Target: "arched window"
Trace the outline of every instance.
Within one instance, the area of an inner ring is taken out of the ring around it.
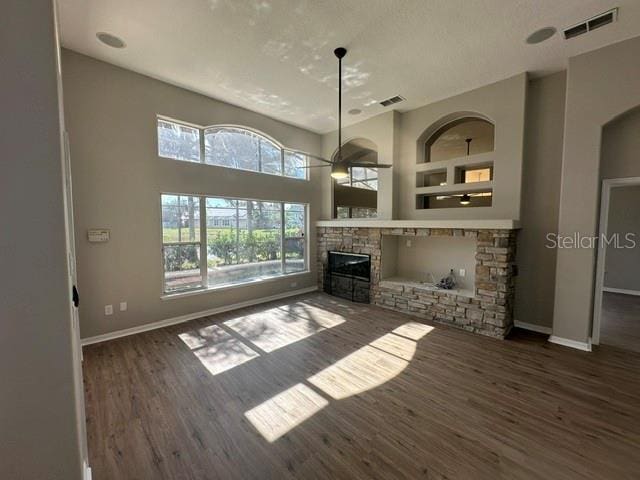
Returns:
[[[307,156],[283,148],[267,137],[247,128],[227,126],[198,127],[158,117],[158,152],[161,157],[170,158],[251,171],[302,179],[307,179]]]
[[[268,139],[249,130],[229,127],[215,127],[206,129],[204,133],[205,145],[205,163],[214,165],[279,175],[282,175],[282,153],[281,148]]]
[[[427,139],[425,146],[425,162],[434,162],[494,151],[494,125],[485,119],[474,117],[464,117],[445,124]]]

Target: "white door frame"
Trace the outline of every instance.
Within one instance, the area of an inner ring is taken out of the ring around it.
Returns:
[[[602,183],[599,229],[598,228],[599,236],[597,254],[593,315],[592,330],[592,344],[598,345],[600,338],[601,316],[606,259],[606,253],[607,247],[606,242],[602,241],[603,235],[607,235],[611,189],[628,186],[640,186],[640,177],[626,177],[628,178],[605,179]]]

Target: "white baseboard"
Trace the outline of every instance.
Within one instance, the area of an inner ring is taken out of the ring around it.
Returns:
[[[203,311],[196,312],[151,323],[95,336],[82,339],[80,343],[84,346],[115,339],[165,327],[216,314],[285,298],[315,291],[319,288],[316,286],[285,292],[267,297],[263,297],[233,304],[226,305]]]
[[[551,335],[548,340],[549,342],[568,347],[584,351],[591,352],[592,348],[591,339],[589,339],[587,343],[564,338]]]
[[[611,293],[627,294],[628,295],[640,296],[640,291],[636,290],[621,289],[608,287],[603,287],[603,291]]]
[[[531,331],[544,334],[551,335],[552,331],[551,327],[547,327],[529,323],[523,322],[514,319],[514,326],[520,328]]]
[[[92,480],[92,471],[90,466],[86,462],[83,462],[83,480]]]

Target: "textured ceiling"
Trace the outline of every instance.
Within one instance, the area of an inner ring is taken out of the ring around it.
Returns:
[[[404,111],[527,71],[540,75],[566,68],[566,58],[640,34],[640,1],[634,0],[481,0],[92,0],[58,0],[64,47],[320,133],[336,129],[336,61],[332,51],[339,45],[350,49],[344,62],[345,88],[344,112],[355,107],[364,111],[358,116],[345,115],[345,124],[354,123],[387,110],[377,102],[400,93],[407,101],[391,107]],[[620,21],[566,42],[559,33],[540,45],[527,45],[523,40],[536,29],[550,25],[560,29],[619,5]],[[101,30],[123,37],[128,47],[119,51],[102,45],[94,35]]]

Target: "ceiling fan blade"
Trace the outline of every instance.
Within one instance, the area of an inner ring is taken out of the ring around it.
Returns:
[[[362,163],[355,163],[349,162],[348,167],[358,167],[375,169],[384,168],[382,169],[389,168],[390,168],[394,165],[388,164],[384,164]]]
[[[304,156],[324,162],[328,164],[334,163],[320,156],[297,150],[286,150],[292,153]]]
[[[343,162],[350,164],[359,159],[368,155],[378,153],[373,150],[367,148],[363,148],[344,158]]]

